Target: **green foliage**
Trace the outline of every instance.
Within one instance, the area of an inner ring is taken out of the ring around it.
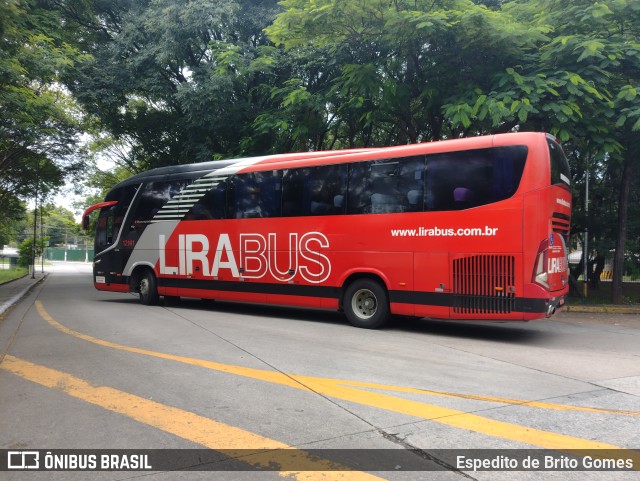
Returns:
[[[24,222],[27,216],[25,204],[16,197],[5,192],[0,192],[0,204],[3,206],[2,215],[0,215],[0,249],[5,245],[9,245],[16,242],[19,234],[24,228]]]
[[[27,238],[20,244],[18,249],[19,253],[18,265],[22,267],[27,267],[33,264],[34,258],[38,258],[42,253],[46,244],[47,239],[36,239],[35,244],[34,243],[33,238]],[[35,246],[35,251],[34,248],[34,244]]]
[[[512,102],[522,96],[517,91],[531,87],[519,85],[516,70],[525,55],[545,39],[546,27],[533,27],[508,15],[467,0],[435,2],[430,1],[360,2],[285,0],[282,4],[286,9],[266,31],[274,42],[290,51],[326,50],[338,68],[331,68],[324,74],[334,76],[327,82],[330,86],[324,95],[333,102],[327,104],[328,115],[335,112],[334,123],[341,123],[343,128],[336,133],[348,137],[350,145],[360,145],[414,142],[509,129],[535,109],[530,101],[520,102],[518,109],[510,109]],[[356,139],[350,132],[367,132],[371,127],[376,133]],[[505,65],[513,65],[505,76]],[[480,116],[486,122],[476,122]]]
[[[2,17],[0,24],[0,130],[0,211],[10,211],[19,198],[33,197],[36,191],[42,196],[62,185],[65,177],[81,168],[78,159],[74,158],[79,126],[79,114],[74,102],[59,82],[66,71],[87,57],[68,43],[57,37],[60,27],[60,18],[55,12],[43,9],[37,0],[5,0],[2,5]]]
[[[126,165],[132,170],[139,171],[159,166],[210,160],[218,154],[240,155],[243,138],[250,136],[251,124],[260,111],[253,90],[270,74],[277,56],[264,37],[262,30],[270,21],[277,6],[275,0],[252,1],[244,0],[169,0],[118,2],[89,1],[93,8],[88,16],[68,16],[77,25],[90,24],[90,30],[101,33],[104,38],[92,51],[94,61],[80,65],[70,87],[86,111],[97,118],[115,141],[123,141],[128,145]]]
[[[80,226],[75,220],[73,213],[67,209],[62,207],[56,207],[52,205],[47,205],[42,210],[42,222],[46,236],[49,241],[50,246],[62,245],[69,243],[77,243],[77,239],[85,235]]]

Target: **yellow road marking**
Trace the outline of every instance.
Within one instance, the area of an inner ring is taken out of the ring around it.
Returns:
[[[322,394],[326,396],[416,417],[431,420],[445,425],[544,448],[558,450],[593,449],[623,449],[613,445],[546,431],[491,419],[461,411],[383,394],[364,391],[356,387],[365,387],[401,391],[407,388],[307,376],[287,375],[276,372],[218,363],[209,361],[162,353],[118,344],[95,338],[68,328],[57,322],[49,315],[40,301],[36,301],[36,306],[41,316],[54,327],[65,333],[102,346],[163,359],[171,360],[223,372]],[[474,397],[474,399],[493,400],[498,398],[486,398]],[[545,403],[534,404],[534,407],[542,407]]]
[[[575,406],[537,401],[531,401],[497,397],[445,392],[388,385],[355,381],[340,381],[341,384],[353,387],[358,387],[391,391],[443,397],[467,399],[488,402],[507,404],[551,410],[583,412],[635,416],[640,416],[640,411],[626,410],[620,410],[601,408]]]
[[[169,406],[109,387],[92,385],[84,380],[63,372],[29,362],[7,354],[0,365],[0,368],[43,386],[63,392],[68,395],[119,414],[201,445],[259,468],[272,468],[275,462],[278,466],[287,465],[303,466],[309,471],[280,471],[281,476],[292,476],[301,481],[344,480],[373,481],[383,479],[360,471],[351,471],[346,467],[330,461],[316,458],[303,450],[296,449],[284,443],[180,409]],[[256,450],[256,453],[247,454],[247,450]]]

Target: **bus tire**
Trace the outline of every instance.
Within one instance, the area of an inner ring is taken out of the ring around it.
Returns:
[[[362,328],[375,329],[384,325],[389,320],[389,305],[386,290],[381,284],[371,279],[365,278],[356,280],[347,286],[345,291],[343,301],[343,306],[345,314],[348,320],[353,326]]]
[[[139,294],[140,302],[144,305],[157,305],[159,302],[159,296],[157,288],[157,280],[154,274],[150,269],[146,269],[142,274],[139,285]]]

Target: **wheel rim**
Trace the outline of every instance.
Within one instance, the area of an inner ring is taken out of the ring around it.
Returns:
[[[352,310],[357,317],[361,319],[369,319],[374,316],[377,311],[378,305],[377,298],[371,290],[367,289],[360,289],[355,292],[352,298]]]
[[[147,278],[143,278],[140,283],[140,294],[143,298],[147,298],[149,294],[149,281]]]

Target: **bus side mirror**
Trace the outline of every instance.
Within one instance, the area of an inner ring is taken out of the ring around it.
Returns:
[[[84,230],[88,230],[89,228],[89,216],[84,216],[82,220],[82,226]]]

